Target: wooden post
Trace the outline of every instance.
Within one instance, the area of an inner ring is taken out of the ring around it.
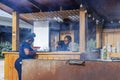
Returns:
[[[18,50],[19,42],[19,22],[18,13],[14,11],[13,13],[12,11],[12,51],[17,51]]]
[[[83,8],[81,8],[80,11],[80,24],[79,28],[80,26],[79,30],[80,28],[79,32],[80,30],[79,36],[80,34],[80,42],[79,40],[80,44],[80,52],[85,52],[86,50],[86,35],[85,22],[86,17],[85,19],[86,16],[85,13],[85,9]]]
[[[101,48],[102,46],[102,26],[99,22],[97,25],[96,23],[96,48]]]

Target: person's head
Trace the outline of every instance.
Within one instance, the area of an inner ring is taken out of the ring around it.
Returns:
[[[35,34],[33,33],[29,35],[28,35],[25,40],[27,42],[30,44],[32,44],[34,41]]]
[[[69,44],[70,43],[72,39],[71,36],[68,35],[64,37],[64,42],[65,44]]]
[[[26,43],[27,41],[30,45],[31,44],[34,42],[34,38],[29,38],[31,39],[26,39]]]

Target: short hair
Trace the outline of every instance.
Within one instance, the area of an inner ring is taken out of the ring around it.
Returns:
[[[70,43],[72,40],[71,36],[67,35],[64,37],[67,38]]]

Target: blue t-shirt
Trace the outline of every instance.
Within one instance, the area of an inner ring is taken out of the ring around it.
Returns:
[[[57,46],[56,51],[69,51],[68,48],[68,44],[65,45],[63,41],[58,45],[60,46]]]
[[[35,55],[36,54],[30,55],[26,55],[24,51],[25,48],[29,49],[29,51],[33,51],[33,49],[32,49],[30,44],[26,42],[22,42],[19,49],[20,54],[19,52],[19,57],[23,59],[33,59]]]

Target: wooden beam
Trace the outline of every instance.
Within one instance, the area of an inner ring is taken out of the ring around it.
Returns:
[[[63,10],[59,11],[45,12],[40,12],[30,13],[20,14],[20,16],[26,18],[26,20],[28,20],[32,21],[34,19],[45,20],[49,18],[52,19],[55,17],[60,17],[61,19],[68,18],[70,16],[74,18],[75,18],[75,16],[77,20],[77,17],[76,16],[80,15],[79,14],[79,9],[75,9],[77,10]],[[30,16],[31,15],[33,16]],[[78,16],[78,18],[79,18],[79,17]]]
[[[1,3],[0,4],[0,9],[10,14],[12,14],[10,13],[14,10],[13,9]]]
[[[32,4],[36,7],[36,8],[40,10],[44,10],[45,8],[45,10],[49,9],[45,6],[41,4],[34,0],[27,0]]]
[[[102,26],[99,22],[97,25],[96,23],[96,48],[101,48],[102,46]]]
[[[19,20],[18,13],[14,11],[13,13],[12,11],[12,51],[18,51],[19,41]]]
[[[86,35],[85,22],[86,16],[85,11],[82,7],[82,9],[80,9],[80,19],[79,17],[80,21],[80,25],[79,28],[80,26],[79,30],[80,28],[79,32],[80,30],[79,36],[80,34],[80,40],[79,38],[80,42],[79,40],[80,44],[80,52],[85,52],[86,50]]]
[[[10,14],[11,16],[13,11],[15,11],[11,8],[1,3],[0,4],[0,9]],[[20,16],[20,18],[26,22],[31,24],[32,26],[33,24],[32,20],[27,20],[29,19],[24,17],[26,16]]]
[[[104,29],[103,32],[106,33],[111,33],[116,32],[120,32],[120,29]]]

